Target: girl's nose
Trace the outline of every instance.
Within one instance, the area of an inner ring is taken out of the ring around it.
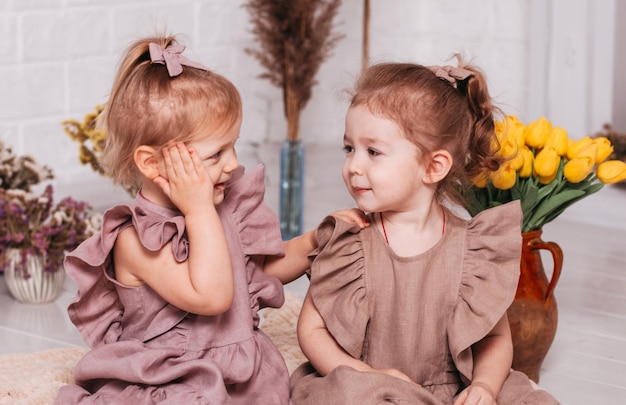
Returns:
[[[361,166],[358,161],[358,159],[352,158],[348,158],[345,163],[350,174],[355,174],[359,175],[363,173],[362,172]]]
[[[224,167],[224,172],[230,173],[239,167],[239,164],[236,152],[234,149],[230,157]]]

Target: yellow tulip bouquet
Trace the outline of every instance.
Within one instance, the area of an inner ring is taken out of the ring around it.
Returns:
[[[472,180],[474,185],[466,192],[466,208],[472,217],[485,209],[503,204],[515,200],[520,200],[523,213],[522,232],[536,230],[557,217],[569,206],[581,199],[600,190],[606,184],[613,184],[626,179],[626,163],[620,160],[606,160],[613,151],[612,143],[605,137],[584,137],[578,140],[569,138],[565,129],[552,125],[544,116],[526,126],[513,115],[496,122],[496,132],[500,145],[497,153],[506,159],[497,171],[486,173]]]

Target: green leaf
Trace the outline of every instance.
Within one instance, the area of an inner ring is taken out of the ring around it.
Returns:
[[[604,187],[604,184],[602,183],[595,183],[597,184],[592,184],[584,191],[586,191],[586,195],[589,195],[595,193]]]
[[[528,213],[532,212],[535,207],[539,202],[538,193],[539,190],[536,185],[529,183],[526,184],[526,189],[525,193],[521,196],[521,206],[524,213]]]
[[[545,185],[541,185],[538,190],[538,194],[537,198],[541,201],[547,197],[559,186],[560,182],[558,178]]]
[[[528,182],[523,180],[519,177],[519,173],[516,173],[516,181],[514,185],[511,190],[511,196],[513,200],[521,200],[524,195],[526,194],[526,190]]]
[[[484,210],[488,208],[490,203],[488,192],[486,188],[480,188],[471,186],[464,190],[465,204],[465,208],[472,217]]]
[[[528,222],[528,226],[534,229],[542,226],[546,217],[555,211],[560,214],[567,206],[568,201],[581,198],[587,194],[583,191],[579,190],[566,190],[558,194],[552,196],[548,199],[542,202],[537,208],[531,218]]]
[[[605,184],[599,183],[591,184],[587,189],[584,194],[579,197],[568,201],[561,206],[558,211],[554,211],[549,215],[544,218],[543,224],[550,222],[556,218],[567,208],[583,198],[600,190]]]
[[[588,177],[587,179],[581,182],[577,183],[570,183],[569,188],[574,189],[582,190],[586,192],[591,189],[595,190],[592,192],[594,192],[602,188],[603,184],[594,182],[595,178]],[[601,186],[600,187],[596,189],[597,186]]]

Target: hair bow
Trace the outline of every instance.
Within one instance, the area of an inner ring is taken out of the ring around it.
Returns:
[[[210,69],[199,63],[190,60],[181,54],[185,50],[185,46],[176,44],[169,45],[165,48],[158,44],[154,43],[149,43],[149,51],[152,64],[153,63],[164,64],[168,71],[169,77],[174,77],[180,75],[183,70],[182,66],[188,66],[207,71]]]
[[[455,88],[458,80],[462,81],[473,75],[473,72],[463,68],[446,65],[447,66],[433,66],[429,68],[434,72],[436,76],[451,83]]]

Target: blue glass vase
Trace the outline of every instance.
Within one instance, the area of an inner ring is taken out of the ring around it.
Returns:
[[[303,209],[304,149],[300,140],[287,140],[281,149],[280,164],[280,224],[282,239],[287,240],[302,234],[303,214]]]

